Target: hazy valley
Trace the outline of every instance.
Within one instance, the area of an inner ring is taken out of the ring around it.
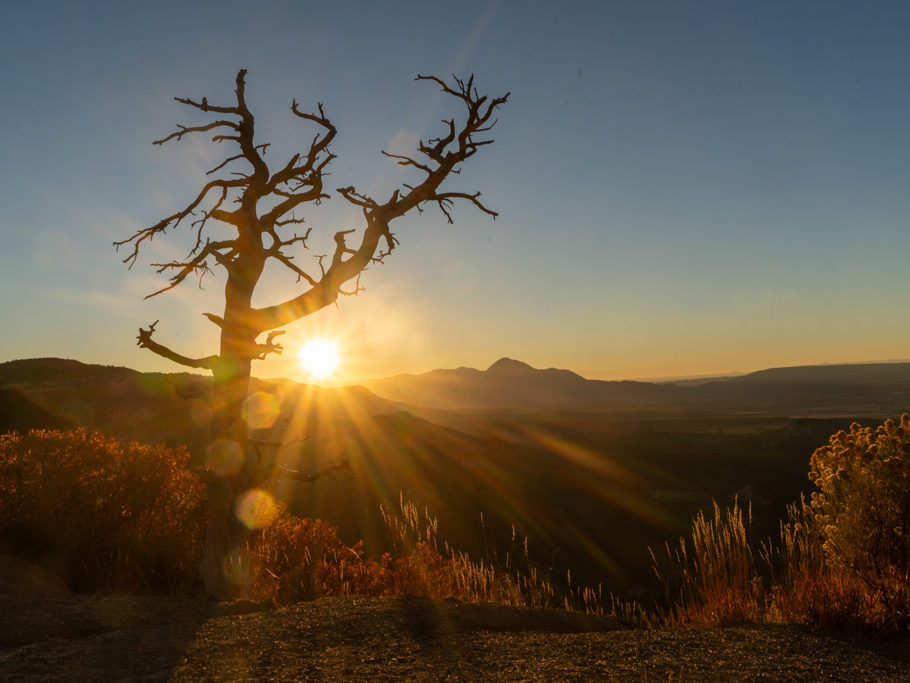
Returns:
[[[256,380],[248,412],[264,466],[273,468],[268,487],[296,513],[330,520],[349,543],[364,538],[369,552],[383,551],[387,538],[379,511],[380,504],[397,506],[400,494],[437,515],[442,539],[475,555],[501,562],[514,556],[526,536],[533,561],[561,582],[570,568],[575,582],[598,584],[627,596],[648,597],[654,593],[648,549],[685,534],[696,511],[738,499],[753,506],[753,533],[759,538],[774,534],[787,504],[809,489],[808,460],[813,450],[855,419],[872,425],[910,405],[910,363],[773,369],[731,379],[692,385],[589,381],[567,370],[537,370],[517,361],[502,359],[485,371],[464,368],[377,380],[358,386],[324,389],[287,381]],[[82,425],[130,440],[188,445],[195,461],[201,463],[207,441],[207,379],[197,375],[145,373],[56,359],[32,359],[0,364],[1,429]],[[340,464],[347,466],[309,483],[292,478]]]

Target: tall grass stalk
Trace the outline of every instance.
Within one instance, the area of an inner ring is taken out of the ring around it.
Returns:
[[[655,621],[668,625],[692,624],[718,626],[739,623],[755,619],[763,610],[765,597],[761,578],[756,575],[755,558],[750,542],[748,529],[751,525],[751,504],[747,510],[748,525],[743,519],[743,510],[735,500],[733,507],[722,511],[714,502],[714,516],[709,520],[701,510],[693,522],[690,540],[681,538],[678,547],[665,544],[666,561],[660,563],[651,549],[655,574],[665,589],[666,605],[656,609]]]

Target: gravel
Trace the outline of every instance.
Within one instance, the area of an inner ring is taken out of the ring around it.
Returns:
[[[377,598],[337,597],[272,610],[250,602],[214,603],[196,598],[64,595],[0,595],[0,680],[30,681],[387,680],[782,680],[907,681],[910,677],[910,634],[879,636],[790,625],[753,625],[714,629],[631,630],[613,619],[549,610],[536,610],[401,597]]]

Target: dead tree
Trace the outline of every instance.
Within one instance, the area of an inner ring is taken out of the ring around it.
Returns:
[[[494,218],[498,215],[483,204],[479,194],[442,190],[442,183],[483,146],[494,142],[482,136],[495,125],[494,114],[510,95],[492,98],[479,94],[471,79],[448,82],[435,76],[416,76],[434,83],[465,108],[464,118],[443,120],[445,127],[440,137],[419,142],[413,156],[381,152],[402,166],[419,172],[419,182],[403,185],[382,202],[349,186],[336,189],[339,196],[362,210],[362,226],[334,232],[334,253],[318,262],[318,272],[298,266],[291,251],[306,248],[311,229],[300,234],[288,232],[305,221],[294,211],[330,198],[324,187],[327,167],[335,156],[328,150],[337,132],[320,102],[315,113],[304,113],[293,100],[291,114],[317,128],[308,151],[294,154],[281,168],[270,168],[264,159],[268,144],[259,144],[254,138],[254,118],[245,99],[245,69],[236,76],[236,103],[222,106],[209,103],[207,99],[175,98],[178,102],[210,115],[214,119],[204,125],[184,126],[154,143],[158,145],[197,133],[212,133],[212,142],[236,145],[235,151],[207,173],[210,178],[186,207],[114,245],[130,250],[122,261],[132,268],[146,243],[183,224],[190,227],[195,244],[184,259],[151,264],[169,278],[167,284],[145,298],[169,291],[191,277],[202,277],[221,267],[226,273],[223,314],[202,313],[221,330],[219,353],[198,359],[185,356],[153,339],[158,321],[138,332],[138,345],[183,366],[211,371],[213,377],[212,416],[210,450],[227,449],[238,459],[237,468],[209,468],[205,479],[210,512],[201,571],[206,591],[213,597],[228,598],[238,591],[225,568],[232,550],[243,545],[246,529],[232,514],[236,498],[254,485],[252,455],[242,406],[248,394],[252,362],[283,350],[274,339],[284,331],[278,329],[336,302],[341,294],[359,292],[359,276],[371,263],[382,262],[398,243],[390,227],[393,220],[427,204],[436,204],[451,224],[454,200],[465,200]],[[265,307],[252,306],[253,293],[270,259],[293,272],[302,288],[285,300]],[[229,225],[230,239],[211,239],[209,229],[214,221]],[[228,174],[227,169],[239,165],[243,168]],[[341,289],[353,281],[353,291]]]

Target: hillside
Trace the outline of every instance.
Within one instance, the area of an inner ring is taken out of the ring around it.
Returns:
[[[437,410],[472,411],[551,411],[662,412],[810,416],[869,416],[896,415],[910,408],[910,363],[889,363],[816,366],[769,369],[737,377],[681,384],[622,381],[588,380],[568,370],[536,368],[504,357],[484,371],[468,368],[432,371],[418,375],[408,374],[363,382],[374,392],[389,399]]]
[[[0,388],[0,434],[11,430],[24,431],[35,429],[67,429],[75,426],[71,420],[61,417],[47,410],[36,404],[20,391],[12,388]]]
[[[686,532],[692,516],[715,500],[725,504],[737,495],[752,502],[757,534],[773,534],[786,505],[807,489],[808,455],[850,419],[798,422],[782,417],[697,415],[653,410],[636,415],[577,411],[495,412],[422,411],[379,397],[364,388],[319,389],[287,381],[255,381],[249,414],[257,439],[285,443],[280,448],[259,447],[259,456],[274,468],[269,488],[297,514],[330,520],[349,544],[364,539],[371,554],[384,550],[387,538],[379,506],[397,508],[399,492],[439,517],[440,538],[479,557],[504,558],[527,535],[532,558],[560,581],[570,567],[576,579],[644,596],[652,590],[648,549]],[[127,439],[189,445],[193,462],[202,464],[206,458],[208,403],[203,398],[209,380],[199,375],[162,375],[49,359],[0,364],[0,380],[49,413]],[[462,376],[484,375],[491,382],[557,387],[587,386],[587,380],[567,371],[534,369],[514,361],[496,363],[488,371],[464,370]],[[344,468],[314,482],[295,482],[293,472],[310,473],[343,464]],[[642,383],[636,390],[664,389]]]
[[[651,408],[673,404],[681,395],[680,387],[642,382],[588,380],[571,371],[552,368],[536,369],[519,361],[503,357],[484,371],[464,367],[451,370],[435,370],[419,375],[405,374],[389,378],[364,381],[364,385],[376,393],[389,399],[424,407],[451,410],[490,411],[501,410],[618,410]]]
[[[203,448],[208,439],[207,421],[210,410],[206,400],[211,380],[206,376],[187,373],[142,373],[123,367],[94,365],[66,359],[44,358],[12,361],[0,364],[0,387],[27,402],[47,416],[47,427],[53,424],[82,426],[103,431],[123,439],[174,445],[185,444],[195,450]],[[309,423],[330,422],[336,419],[360,419],[365,416],[394,411],[398,406],[360,387],[324,389],[285,380],[263,381],[253,379],[251,409],[254,426],[273,428],[280,424],[290,433],[302,432]],[[297,411],[295,419],[306,424],[291,424],[288,414],[281,415],[280,406],[306,407]],[[11,420],[14,413],[11,407],[5,414]],[[19,428],[31,428],[31,424],[26,420]],[[17,416],[25,407],[16,409]]]

